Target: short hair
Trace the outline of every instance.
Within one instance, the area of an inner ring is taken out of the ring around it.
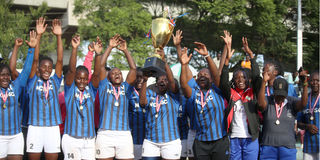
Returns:
[[[272,67],[273,65],[276,71],[277,69],[278,73],[276,76],[280,75],[283,76],[284,74],[282,67],[279,62],[275,61],[267,61],[269,62],[265,63],[265,65],[268,64],[272,65]]]
[[[39,65],[40,67],[41,62],[45,60],[47,60],[51,62],[53,65],[53,61],[51,57],[45,56],[41,56],[39,61]]]
[[[79,72],[83,71],[87,73],[88,75],[89,73],[89,72],[87,68],[85,66],[81,65],[76,68],[76,73]]]
[[[2,70],[6,68],[7,68],[11,76],[11,72],[12,73],[10,68],[8,64],[4,63],[0,63],[0,72],[4,71]]]

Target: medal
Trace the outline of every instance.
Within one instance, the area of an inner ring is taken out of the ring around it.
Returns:
[[[3,108],[6,109],[6,105],[4,104],[3,103]]]
[[[119,106],[119,102],[117,101],[113,104],[117,107]]]
[[[83,103],[83,93],[84,92],[80,91],[79,102],[80,108],[79,106],[80,110],[83,110],[82,101]]]
[[[309,102],[309,110],[311,114],[310,119],[312,122],[314,120],[314,116],[313,115],[316,104],[317,105],[319,98],[320,94],[319,93],[313,105],[312,107],[311,101],[312,102],[311,98],[312,100],[312,97],[310,93]]]
[[[4,110],[6,107],[5,103],[8,97],[8,91],[6,90],[5,94],[2,93],[2,89],[1,91],[1,95],[3,102],[3,106]]]
[[[114,86],[111,87],[113,87],[113,91],[116,101],[114,104],[117,108],[119,105],[118,98],[119,100],[120,92],[120,85],[118,88],[118,93],[116,90]]]
[[[158,118],[158,114],[159,113],[155,114],[155,118]]]
[[[208,95],[210,91],[210,89],[209,89],[206,94],[205,99],[203,93],[200,89],[201,101],[201,110],[200,112],[202,115],[204,107],[207,103],[206,100]]]
[[[164,98],[161,99],[159,103],[158,100],[159,102],[159,96],[157,96],[156,99],[156,115],[155,116],[157,119],[159,111],[161,106],[161,103]]]
[[[147,111],[144,109],[142,109],[143,113],[145,113]]]
[[[80,106],[80,110],[83,110],[83,106],[81,104]]]
[[[277,125],[281,124],[280,123],[280,120],[279,120],[284,107],[284,103],[282,102],[280,106],[275,102],[276,115],[277,119],[275,123]]]
[[[312,122],[314,120],[314,116],[311,116],[310,119]]]

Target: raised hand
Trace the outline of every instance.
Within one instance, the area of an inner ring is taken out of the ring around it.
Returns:
[[[119,46],[118,44],[117,49],[121,50],[122,51],[128,50],[127,49],[127,44],[125,40],[120,37],[119,40]]]
[[[244,52],[249,54],[251,58],[251,54],[253,57],[253,52],[251,50],[248,45],[248,42],[246,37],[242,37],[242,41],[243,47],[242,48]]]
[[[15,41],[15,46],[19,47],[23,44],[23,40],[21,38],[17,38]]]
[[[102,42],[98,36],[97,36],[96,40],[97,41],[92,43],[93,46],[92,46],[94,50],[97,54],[100,54],[102,51],[103,47]]]
[[[61,21],[57,19],[54,19],[52,23],[52,29],[53,35],[54,33],[57,37],[58,36],[62,35],[62,30]]]
[[[45,18],[41,17],[37,20],[36,21],[36,31],[38,35],[39,35],[43,34],[46,30],[47,26],[47,24],[45,24]]]
[[[198,45],[196,46],[198,47],[193,49],[199,53],[199,54],[203,56],[207,56],[208,54],[208,52],[206,47],[203,43],[199,42],[194,42],[194,44]]]
[[[181,44],[181,41],[183,37],[182,35],[182,31],[181,30],[177,30],[176,33],[176,35],[172,34],[173,40],[174,45],[176,46]]]
[[[31,48],[35,48],[37,44],[37,35],[35,31],[33,30],[31,31],[30,32],[30,41],[26,40],[25,41],[29,46]]]
[[[79,35],[75,35],[72,39],[71,43],[73,48],[78,48],[80,44],[80,36]]]
[[[227,46],[227,47],[231,49],[232,39],[232,35],[226,30],[224,30],[224,33],[225,37],[221,36],[220,36],[224,41]]]
[[[182,65],[186,64],[190,64],[189,63],[191,59],[192,55],[191,53],[188,57],[188,53],[187,50],[189,50],[185,47],[184,47],[181,52],[181,54],[180,61]]]
[[[270,74],[269,76],[268,72],[263,72],[263,80],[264,82],[268,82],[270,79]]]
[[[117,47],[120,43],[120,36],[121,35],[117,34],[109,40],[109,46],[113,48]]]

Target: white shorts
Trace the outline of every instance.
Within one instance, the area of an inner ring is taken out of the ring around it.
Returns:
[[[181,140],[179,139],[174,140],[169,142],[163,143],[155,143],[146,139],[144,139],[142,153],[142,157],[161,157],[165,159],[180,159],[181,153]]]
[[[303,160],[319,160],[320,158],[320,152],[316,153],[303,153]]]
[[[114,157],[117,159],[130,159],[134,158],[133,149],[133,143],[132,136],[130,131],[119,131],[103,130],[99,130],[97,135],[96,144],[96,158],[109,158]]]
[[[59,126],[52,126],[48,127],[42,126],[35,126],[29,125],[28,130],[27,139],[27,143],[26,148],[27,146],[27,152],[36,153],[41,153],[44,148],[44,153],[59,153],[60,151],[60,131]]]
[[[187,143],[187,156],[190,157],[194,157],[193,148],[193,144],[195,139],[196,133],[196,131],[194,130],[190,130],[189,128]]]
[[[182,148],[181,153],[181,157],[188,157],[187,146],[187,139],[183,139],[182,141],[181,139],[181,144]]]
[[[95,160],[95,139],[93,138],[76,138],[72,137],[67,134],[64,134],[62,140],[62,147],[64,155],[64,159],[67,160],[76,160],[78,159]]]
[[[19,133],[15,135],[1,136],[0,137],[0,158],[4,158],[8,156],[6,155],[23,155],[24,147],[24,140],[22,132]]]
[[[138,145],[134,144],[134,158],[135,160],[139,160],[142,159],[142,145]]]

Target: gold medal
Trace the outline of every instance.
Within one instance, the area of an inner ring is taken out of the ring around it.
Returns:
[[[312,122],[314,120],[314,116],[311,116],[310,119]]]
[[[157,115],[156,113],[155,118],[158,118],[158,114]]]
[[[275,124],[278,125],[280,124],[280,121],[278,120],[276,120]]]
[[[203,109],[201,109],[200,113],[202,114],[203,113]]]
[[[3,108],[6,109],[6,105],[4,104],[3,103]]]
[[[81,104],[80,106],[80,110],[83,110],[83,106]]]
[[[119,106],[119,102],[117,101],[113,104],[117,107]]]

